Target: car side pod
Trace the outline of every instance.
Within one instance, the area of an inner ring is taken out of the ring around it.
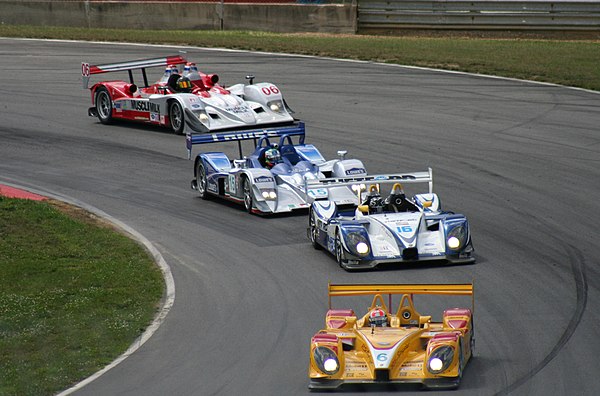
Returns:
[[[342,383],[341,378],[345,370],[345,366],[342,341],[337,335],[321,332],[314,335],[311,340],[311,348],[309,368],[309,374],[311,378],[309,385],[309,389],[330,389],[339,387]]]

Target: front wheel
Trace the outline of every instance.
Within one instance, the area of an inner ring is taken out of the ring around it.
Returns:
[[[253,200],[252,196],[250,183],[247,177],[244,177],[243,180],[242,185],[244,200],[244,204],[245,208],[248,213],[252,213],[253,205]]]
[[[318,230],[312,209],[311,209],[309,213],[309,237],[312,245],[314,249],[318,250],[322,248],[321,247],[317,242]]]
[[[344,263],[344,253],[339,230],[337,230],[335,236],[335,254],[336,260],[339,266],[342,268],[347,270]]]
[[[201,198],[204,199],[208,199],[207,188],[207,179],[205,167],[203,165],[202,161],[199,161],[196,170],[196,179],[197,189]]]
[[[113,121],[112,112],[113,103],[109,93],[107,89],[102,87],[97,90],[95,100],[96,110],[99,121],[103,124],[109,124]]]
[[[172,131],[176,134],[179,135],[183,134],[184,126],[184,113],[181,104],[174,99],[169,105],[169,118]]]

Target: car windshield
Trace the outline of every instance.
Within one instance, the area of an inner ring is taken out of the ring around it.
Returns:
[[[316,148],[312,145],[307,145],[303,146],[296,146],[296,151],[300,152],[302,156],[306,157],[310,162],[314,163],[325,162],[324,158]]]

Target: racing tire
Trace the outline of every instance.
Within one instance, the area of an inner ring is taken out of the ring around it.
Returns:
[[[337,262],[340,267],[346,270],[348,270],[345,265],[343,256],[344,254],[344,250],[339,232],[339,230],[336,230],[335,239],[335,248],[334,246],[335,253],[335,257]]]
[[[171,128],[174,133],[178,135],[182,135],[184,130],[185,123],[185,119],[183,109],[180,103],[173,99],[169,104],[168,109],[169,119]]]
[[[113,103],[109,93],[105,87],[102,87],[97,90],[95,97],[95,105],[98,118],[101,123],[106,125],[112,123],[113,119],[112,114]]]
[[[201,160],[199,160],[196,169],[196,180],[197,190],[201,198],[205,200],[209,198],[207,191],[207,180],[206,171],[204,166]]]
[[[242,180],[242,186],[244,205],[245,208],[248,213],[252,214],[253,205],[253,201],[250,183],[247,177],[243,177]]]
[[[463,340],[459,341],[459,363],[457,380],[456,385],[452,388],[454,389],[458,389],[462,380],[464,364],[462,341]]]
[[[312,208],[309,212],[309,237],[312,245],[315,250],[320,250],[321,248],[317,241],[318,228],[317,227],[314,218],[314,214]]]

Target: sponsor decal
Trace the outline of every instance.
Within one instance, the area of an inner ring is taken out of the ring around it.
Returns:
[[[201,105],[199,104],[193,104],[190,106],[194,109],[202,108],[201,107]]]
[[[254,182],[257,183],[266,183],[273,182],[274,180],[272,177],[268,176],[259,176],[261,177],[254,178]]]
[[[157,113],[151,113],[150,116],[150,121],[155,122],[159,122],[160,120],[160,115]]]
[[[346,371],[349,372],[364,371],[368,369],[368,367],[366,364],[360,363],[346,363]],[[354,374],[350,374],[347,376],[351,376]]]
[[[388,178],[389,177],[385,176],[381,175],[383,176],[378,176],[374,177],[374,180],[387,180]]]
[[[217,193],[217,186],[216,184],[212,182],[208,182],[207,185],[207,190],[213,192]]]
[[[281,135],[276,131],[268,131],[263,131],[252,132],[242,133],[234,133],[221,135],[212,134],[213,142],[221,142],[233,140],[241,140],[258,139],[264,137],[278,137]]]
[[[327,246],[328,251],[333,252],[335,252],[335,239],[329,236],[328,235]],[[364,345],[363,348],[365,348]],[[367,350],[368,352],[368,349]]]
[[[130,100],[130,105],[132,110],[159,113],[159,106],[158,104],[143,100]]]
[[[250,109],[247,105],[243,105],[239,106],[224,108],[225,111],[235,114],[247,113]]]
[[[362,174],[366,173],[366,170],[363,168],[351,168],[353,169],[346,170],[345,173],[347,175],[351,175]]]

